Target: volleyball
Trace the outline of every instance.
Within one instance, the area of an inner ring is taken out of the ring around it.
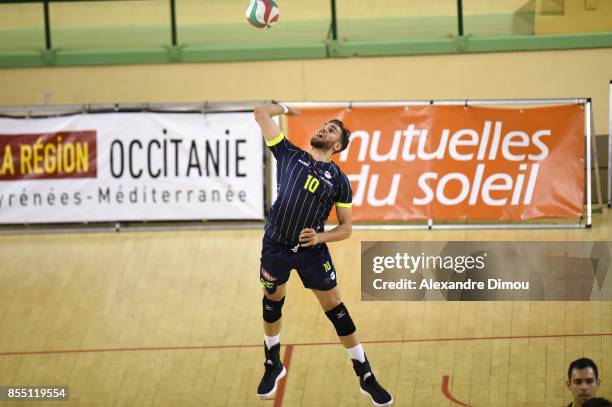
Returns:
[[[246,17],[249,23],[255,27],[258,28],[270,27],[278,22],[279,16],[279,10],[275,0],[250,0],[249,4],[246,11]]]

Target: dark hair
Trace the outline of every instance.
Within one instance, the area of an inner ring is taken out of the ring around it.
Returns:
[[[598,369],[594,361],[588,358],[581,358],[571,362],[571,363],[568,370],[568,379],[572,380],[571,379],[571,374],[572,370],[577,369],[579,369],[592,368],[594,372],[596,380],[597,378],[598,380]]]
[[[612,402],[607,399],[598,397],[589,400],[582,404],[582,407],[610,407],[612,406]]]
[[[337,119],[334,119],[329,121],[329,123],[333,123],[339,126],[342,132],[341,137],[342,148],[339,152],[343,151],[344,150],[348,147],[349,143],[350,134],[350,130],[344,126],[344,124],[341,120]]]

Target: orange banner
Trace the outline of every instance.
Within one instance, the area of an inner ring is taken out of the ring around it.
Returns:
[[[288,136],[295,144],[308,151],[310,138],[324,122],[339,117],[352,132],[349,148],[333,158],[351,180],[353,192],[353,219],[360,221],[395,220],[491,220],[502,221],[547,218],[577,218],[583,211],[584,140],[584,122],[582,106],[577,104],[518,109],[468,106],[367,107],[308,109],[298,116],[290,116],[288,122]]]

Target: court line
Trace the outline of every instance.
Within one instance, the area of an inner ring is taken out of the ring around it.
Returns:
[[[152,347],[112,348],[70,349],[30,351],[4,352],[0,352],[0,356],[17,356],[80,353],[116,352],[129,351],[165,351],[188,350],[227,349],[252,348],[261,348],[262,344],[237,344],[233,345],[207,345]],[[361,342],[364,344],[420,343],[437,342],[460,341],[489,340],[494,340],[535,339],[545,339],[575,337],[612,337],[612,332],[608,333],[593,333],[538,335],[512,336],[469,337],[449,338],[396,339],[384,340],[365,340]],[[336,345],[340,342],[305,342],[299,343],[282,344],[287,347]]]
[[[294,345],[286,345],[285,350],[283,363],[287,371],[285,377],[279,382],[279,386],[276,393],[275,401],[273,407],[281,407],[282,405],[284,394],[286,382],[288,380],[288,376],[290,371],[290,366],[293,350]]]
[[[442,392],[445,397],[454,403],[465,407],[470,407],[469,405],[465,403],[460,401],[453,397],[449,390],[449,377],[448,375],[444,375],[442,380],[441,389]]]

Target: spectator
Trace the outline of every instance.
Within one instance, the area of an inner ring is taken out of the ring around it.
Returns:
[[[568,404],[568,407],[586,407],[586,402],[594,398],[600,384],[600,380],[598,376],[598,369],[596,365],[591,359],[585,358],[580,358],[571,363],[568,370],[568,376],[567,387],[572,393],[573,397],[573,401]]]

